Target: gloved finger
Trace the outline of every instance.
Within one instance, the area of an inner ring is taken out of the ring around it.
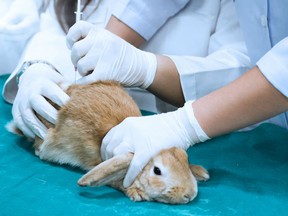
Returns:
[[[26,126],[22,118],[18,119],[13,121],[15,122],[17,128],[27,137],[33,139],[35,139],[35,133],[31,130],[30,129],[30,128]]]
[[[56,122],[57,114],[58,113],[56,109],[43,97],[40,95],[36,95],[32,97],[30,101],[31,106],[33,109],[35,111],[44,118],[53,124],[57,123]]]
[[[96,52],[94,55],[90,55],[88,52],[88,54],[79,60],[77,66],[78,71],[81,76],[86,76],[90,74],[95,68],[97,64],[97,59],[100,58],[96,56],[98,56]]]
[[[113,156],[129,153],[134,153],[135,149],[134,151],[134,147],[133,149],[131,143],[130,145],[128,141],[124,141],[119,144],[115,146],[114,146],[113,150],[112,150],[108,152],[112,152],[112,157],[115,157]]]
[[[74,43],[78,41],[87,36],[90,30],[93,26],[93,24],[84,21],[80,21],[76,23],[69,29],[69,30],[66,37],[66,44],[69,49],[70,49],[73,47]]]
[[[67,82],[60,82],[56,84],[64,91],[65,93],[71,84]]]
[[[72,48],[71,51],[71,60],[73,64],[74,65],[76,66],[77,65],[79,60],[88,53],[91,48],[91,44],[92,45],[90,41],[86,39],[84,39],[80,41],[75,43]]]
[[[134,181],[137,176],[143,169],[146,165],[150,159],[150,158],[148,155],[144,154],[139,154],[135,153],[134,155],[123,182],[123,186],[126,188],[130,186]]]
[[[78,85],[79,84],[85,84],[97,81],[104,80],[111,80],[118,81],[118,79],[111,77],[111,75],[107,70],[104,64],[101,64],[96,66],[93,72],[88,75],[84,76],[76,81]]]
[[[74,44],[73,48],[72,46],[72,51],[75,46],[76,51],[77,50],[84,50],[82,53],[85,52],[85,54],[86,55],[90,54],[90,55],[94,56],[99,55],[97,56],[101,56],[102,53],[107,52],[107,47],[111,47],[111,40],[108,38],[111,38],[111,33],[106,30],[94,27],[90,30],[88,35],[82,40]],[[86,52],[84,51],[86,50],[87,50]],[[78,53],[82,54],[81,53],[81,52]]]
[[[13,115],[13,111],[12,109],[13,119],[17,128],[21,130],[26,137],[34,139],[35,137],[35,135],[30,128],[26,126],[20,114],[21,113],[16,114],[14,113]]]
[[[131,152],[130,150],[129,152],[129,146],[128,142],[124,141],[123,142],[119,142],[115,141],[117,142],[109,143],[113,145],[108,145],[105,152],[103,152],[104,158],[101,159],[106,160],[107,160],[117,155],[125,154]]]
[[[65,93],[61,87],[53,82],[52,82],[47,85],[43,86],[43,87],[41,90],[41,94],[46,97],[50,99],[53,102],[61,107],[65,104],[66,104],[70,97]]]
[[[100,79],[96,80],[94,78],[93,73],[92,73],[88,75],[78,79],[77,81],[76,79],[76,83],[80,85],[87,84],[94,82],[99,80]]]
[[[32,109],[26,109],[25,113],[23,114],[23,118],[24,124],[28,126],[31,131],[38,136],[43,139],[47,132],[47,128],[44,125],[35,115]]]
[[[114,140],[115,140],[116,132],[115,128],[112,128],[105,136],[102,141],[100,150],[101,154],[101,158],[104,160],[106,160],[112,157],[112,153],[111,155],[110,152],[107,151],[108,146],[110,146],[111,144],[110,150],[111,148],[112,150],[118,141],[117,139],[116,142],[111,141]]]

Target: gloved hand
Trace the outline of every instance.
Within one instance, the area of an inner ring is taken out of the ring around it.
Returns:
[[[152,83],[155,76],[157,64],[156,57],[154,54],[142,51],[136,48],[124,40],[110,32],[104,29],[97,28],[82,21],[77,23],[71,27],[67,35],[67,41],[68,47],[72,47],[71,54],[71,58],[74,65],[77,66],[78,72],[84,77],[77,81],[81,84],[90,83],[99,80],[112,80],[119,81],[123,86],[136,87],[148,88]]]
[[[134,155],[123,183],[124,187],[127,187],[131,185],[136,177],[152,157],[154,156],[162,150],[172,147],[178,147],[185,150],[190,146],[201,141],[203,142],[210,138],[204,132],[194,116],[192,106],[192,101],[189,102],[186,102],[184,107],[172,112],[149,116],[137,117],[131,117],[127,118],[121,123],[110,130],[104,138],[101,147],[101,155],[104,160],[106,160],[114,156],[130,152],[134,153]]]
[[[34,114],[34,110],[35,111],[51,123],[55,124],[57,115],[57,111],[44,97],[48,98],[55,103],[60,106],[66,103],[69,97],[56,83],[64,83],[62,75],[55,71],[48,65],[42,63],[38,63],[30,66],[20,78],[19,87],[15,100],[13,104],[12,111],[13,118],[16,125],[27,137],[34,138],[35,134],[43,139],[47,131],[47,129]]]
[[[40,25],[38,7],[39,7],[38,2],[39,4],[43,1],[39,0],[37,2],[34,0],[16,0],[11,4],[10,8],[6,14],[1,18],[0,23],[0,33],[7,35],[5,36],[14,37],[21,37],[22,40],[25,40],[32,36],[33,34],[39,30]]]

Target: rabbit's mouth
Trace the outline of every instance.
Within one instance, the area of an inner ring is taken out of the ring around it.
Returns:
[[[197,195],[197,193],[193,193],[195,194],[188,194],[175,196],[171,196],[171,194],[167,195],[169,194],[162,195],[158,197],[153,198],[153,201],[162,202],[160,203],[175,204],[186,204],[193,200]]]
[[[173,204],[185,204],[193,200],[197,195],[197,190],[190,190],[188,191],[183,188],[175,187],[177,188],[172,188],[169,190],[165,192],[165,193],[153,198],[153,200],[154,200],[158,202]]]
[[[153,199],[153,201],[164,203],[176,205],[179,204],[186,204],[191,201],[189,198],[178,199],[176,200],[172,198],[173,199],[169,198],[167,199],[165,198],[155,198],[157,199]]]

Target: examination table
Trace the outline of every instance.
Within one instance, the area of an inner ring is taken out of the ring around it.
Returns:
[[[81,170],[65,166],[60,166],[44,162],[34,155],[31,143],[22,138],[7,132],[4,127],[7,122],[11,120],[11,106],[1,99],[0,103],[1,111],[0,122],[1,126],[0,135],[0,216],[7,216],[21,215],[30,216],[38,215],[45,216],[75,215],[79,216],[90,215],[151,215],[174,215],[282,215],[288,215],[288,131],[275,125],[263,124],[250,132],[236,132],[196,145],[188,150],[190,162],[202,165],[207,168],[210,174],[210,181],[199,183],[199,193],[196,199],[186,205],[170,205],[152,202],[132,202],[123,194],[112,188],[107,187],[91,188],[81,188],[77,186],[77,180],[84,174]],[[7,76],[0,76],[0,82],[1,90]]]

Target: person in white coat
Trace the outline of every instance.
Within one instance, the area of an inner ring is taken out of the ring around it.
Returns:
[[[87,33],[87,29],[82,32],[81,25],[76,25],[70,29],[68,36],[73,64],[81,67],[82,83],[92,82],[93,80],[110,79],[116,80],[125,85],[145,88],[172,103],[180,105],[186,103],[183,107],[175,111],[151,116],[137,117],[131,117],[126,119],[121,123],[110,130],[102,142],[101,153],[105,159],[128,152],[133,152],[134,156],[123,183],[125,187],[129,186],[140,171],[155,154],[163,149],[174,146],[186,149],[196,143],[203,142],[211,138],[234,131],[270,118],[271,122],[287,128],[288,92],[288,29],[282,27],[288,24],[287,14],[285,10],[288,1],[236,0],[235,3],[241,26],[243,30],[250,59],[253,67],[234,81],[225,86],[194,101],[193,98],[195,75],[188,71],[194,71],[195,62],[188,58],[157,55],[139,50],[109,32],[102,29],[94,29]],[[158,9],[151,6],[151,1],[143,1],[131,0],[127,8],[127,12],[143,9],[140,15],[146,19],[148,17],[152,19],[148,24],[148,28],[143,28],[146,32],[155,25],[161,25],[163,20],[168,19],[169,15],[161,19],[151,16],[151,11],[160,9],[160,0]],[[177,5],[170,10],[170,15],[178,11],[189,0],[177,1]],[[130,20],[146,24],[141,18],[137,18],[138,12],[136,18],[128,16]],[[219,62],[224,63],[226,59],[218,58]],[[186,92],[185,87],[191,85],[191,89]],[[168,1],[162,1],[166,6]],[[110,69],[105,71],[101,68]],[[125,10],[122,15],[126,15]]]
[[[192,73],[210,70],[231,72],[230,76],[211,76],[212,81],[216,79],[221,83],[229,82],[246,70],[250,63],[234,7],[232,0],[210,1],[194,0],[187,5],[179,8],[180,12],[166,20],[164,25],[158,26],[159,30],[148,37],[143,33],[139,34],[132,29],[122,32],[117,31],[119,27],[116,17],[126,9],[125,1],[119,6],[111,8],[111,1],[101,1],[92,16],[93,6],[84,10],[83,18],[101,29],[108,23],[107,29],[119,35],[136,46],[142,45],[142,49],[169,55],[181,55],[190,56],[191,60],[195,62],[195,69]],[[34,115],[34,110],[51,122],[55,123],[57,111],[45,100],[45,96],[61,106],[69,98],[56,83],[61,82],[75,83],[75,77],[74,66],[70,60],[70,53],[65,44],[65,34],[57,21],[52,0],[47,10],[40,16],[41,24],[40,31],[31,38],[18,66],[6,82],[3,91],[4,99],[10,103],[14,102],[12,112],[14,120],[18,126],[28,137],[32,137],[36,134],[41,137],[45,135],[46,129]],[[215,81],[215,86],[203,82],[203,90],[208,91],[217,88]],[[91,29],[91,24],[79,24],[84,31]],[[78,65],[78,70],[81,74],[84,66]],[[140,40],[135,41],[133,34],[139,36]],[[84,84],[85,77],[76,81]],[[195,94],[205,94],[195,89]],[[170,0],[171,8],[176,1]],[[108,21],[111,13],[115,16]],[[187,25],[195,26],[195,28],[187,28]],[[164,18],[167,12],[163,11]],[[17,84],[17,78],[19,83],[19,90]],[[182,104],[173,104],[177,106]]]
[[[0,68],[0,74],[6,74],[11,73],[16,66],[20,58],[22,52],[31,36],[39,30],[39,11],[41,11],[41,6],[42,0],[38,1],[30,0],[25,1],[17,0],[2,0],[0,3],[0,48],[0,57],[1,61]]]

